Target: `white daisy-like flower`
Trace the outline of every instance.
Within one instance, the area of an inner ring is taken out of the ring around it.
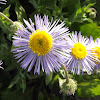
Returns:
[[[93,38],[91,38],[91,42],[93,46],[92,49],[91,54],[92,52],[92,54],[96,60],[93,59],[94,62],[96,63],[95,68],[97,72],[98,72],[98,71],[100,67],[100,38],[97,38],[94,42]]]
[[[18,62],[21,62],[21,66],[24,70],[25,69],[28,67],[28,72],[30,72],[34,67],[34,74],[36,73],[40,74],[40,69],[41,69],[47,73],[45,74],[50,74],[50,71],[59,71],[60,68],[63,63],[62,59],[64,55],[63,54],[63,49],[65,49],[65,43],[63,39],[64,37],[68,36],[68,28],[63,26],[66,24],[63,22],[59,24],[58,23],[59,21],[55,20],[57,21],[52,22],[53,20],[50,22],[48,18],[48,16],[44,15],[43,19],[42,17],[38,15],[35,15],[35,25],[30,18],[29,21],[30,19],[30,24],[28,21],[24,20],[25,23],[27,27],[25,28],[24,26],[22,27],[14,34],[13,39],[13,44],[15,48],[15,49],[11,50],[14,52],[12,53],[16,53],[15,57],[17,58],[15,59],[19,59]]]
[[[88,73],[88,74],[92,72],[91,71],[94,69],[95,63],[91,60],[94,59],[92,55],[91,56],[91,51],[92,45],[89,40],[89,38],[82,36],[80,32],[78,35],[76,31],[74,35],[74,33],[71,34],[69,38],[67,36],[66,46],[67,44],[66,53],[67,56],[66,63],[65,62],[67,69],[73,73],[74,74],[78,74],[79,76],[81,70],[83,73],[84,71]]]

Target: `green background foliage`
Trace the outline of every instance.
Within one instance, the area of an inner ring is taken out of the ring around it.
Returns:
[[[12,36],[15,31],[14,28],[11,27],[11,23],[8,21],[2,16],[0,16],[0,58],[3,62],[2,68],[4,66],[4,70],[0,69],[0,100],[86,100],[100,100],[100,73],[95,73],[95,70],[93,74],[89,75],[85,73],[82,75],[73,75],[69,72],[69,76],[78,82],[78,88],[74,95],[70,96],[68,96],[61,91],[59,85],[59,79],[60,77],[63,81],[65,78],[65,74],[63,69],[62,68],[59,72],[51,73],[50,76],[47,76],[41,71],[40,75],[34,75],[33,70],[29,73],[27,71],[20,68],[20,64],[14,59],[14,55],[12,54],[11,49],[13,48],[12,41]],[[42,16],[45,14],[49,16],[49,20],[53,17],[54,21],[56,19],[60,19],[60,22],[65,21],[66,26],[69,27],[70,32],[74,31],[78,31],[79,33],[81,30],[82,35],[90,37],[91,35],[95,41],[96,38],[100,38],[100,0],[7,0],[7,1],[6,5],[0,5],[1,6],[0,11],[2,12],[7,16],[13,21],[18,21],[23,23],[23,19],[29,20],[27,19],[31,18],[34,22],[34,14],[39,14]]]

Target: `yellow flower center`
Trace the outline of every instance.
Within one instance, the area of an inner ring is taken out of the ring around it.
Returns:
[[[100,61],[100,47],[94,47],[96,48],[92,48],[92,52],[95,58],[96,56]]]
[[[34,53],[37,53],[38,57],[40,54],[42,56],[47,54],[50,50],[52,46],[52,42],[53,44],[52,39],[51,35],[50,35],[44,31],[42,30],[36,30],[36,31],[31,34],[33,35],[30,35],[29,40],[30,38],[29,42],[29,46]]]
[[[80,43],[76,43],[72,49],[71,48],[72,52],[72,55],[77,59],[82,59],[86,57],[87,53],[86,47]]]

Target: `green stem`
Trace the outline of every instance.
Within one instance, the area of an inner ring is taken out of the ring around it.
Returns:
[[[64,69],[66,77],[66,82],[69,83],[69,79],[68,72],[65,66],[66,65],[62,65]]]
[[[1,15],[7,19],[12,25],[14,22],[1,12],[0,11],[0,15]]]

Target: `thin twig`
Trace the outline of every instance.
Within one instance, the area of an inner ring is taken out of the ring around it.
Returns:
[[[66,82],[69,83],[69,78],[67,70],[65,66],[66,65],[62,65],[64,69],[66,77]]]
[[[14,24],[14,22],[1,12],[0,11],[0,15],[1,15],[7,19],[11,24]]]

